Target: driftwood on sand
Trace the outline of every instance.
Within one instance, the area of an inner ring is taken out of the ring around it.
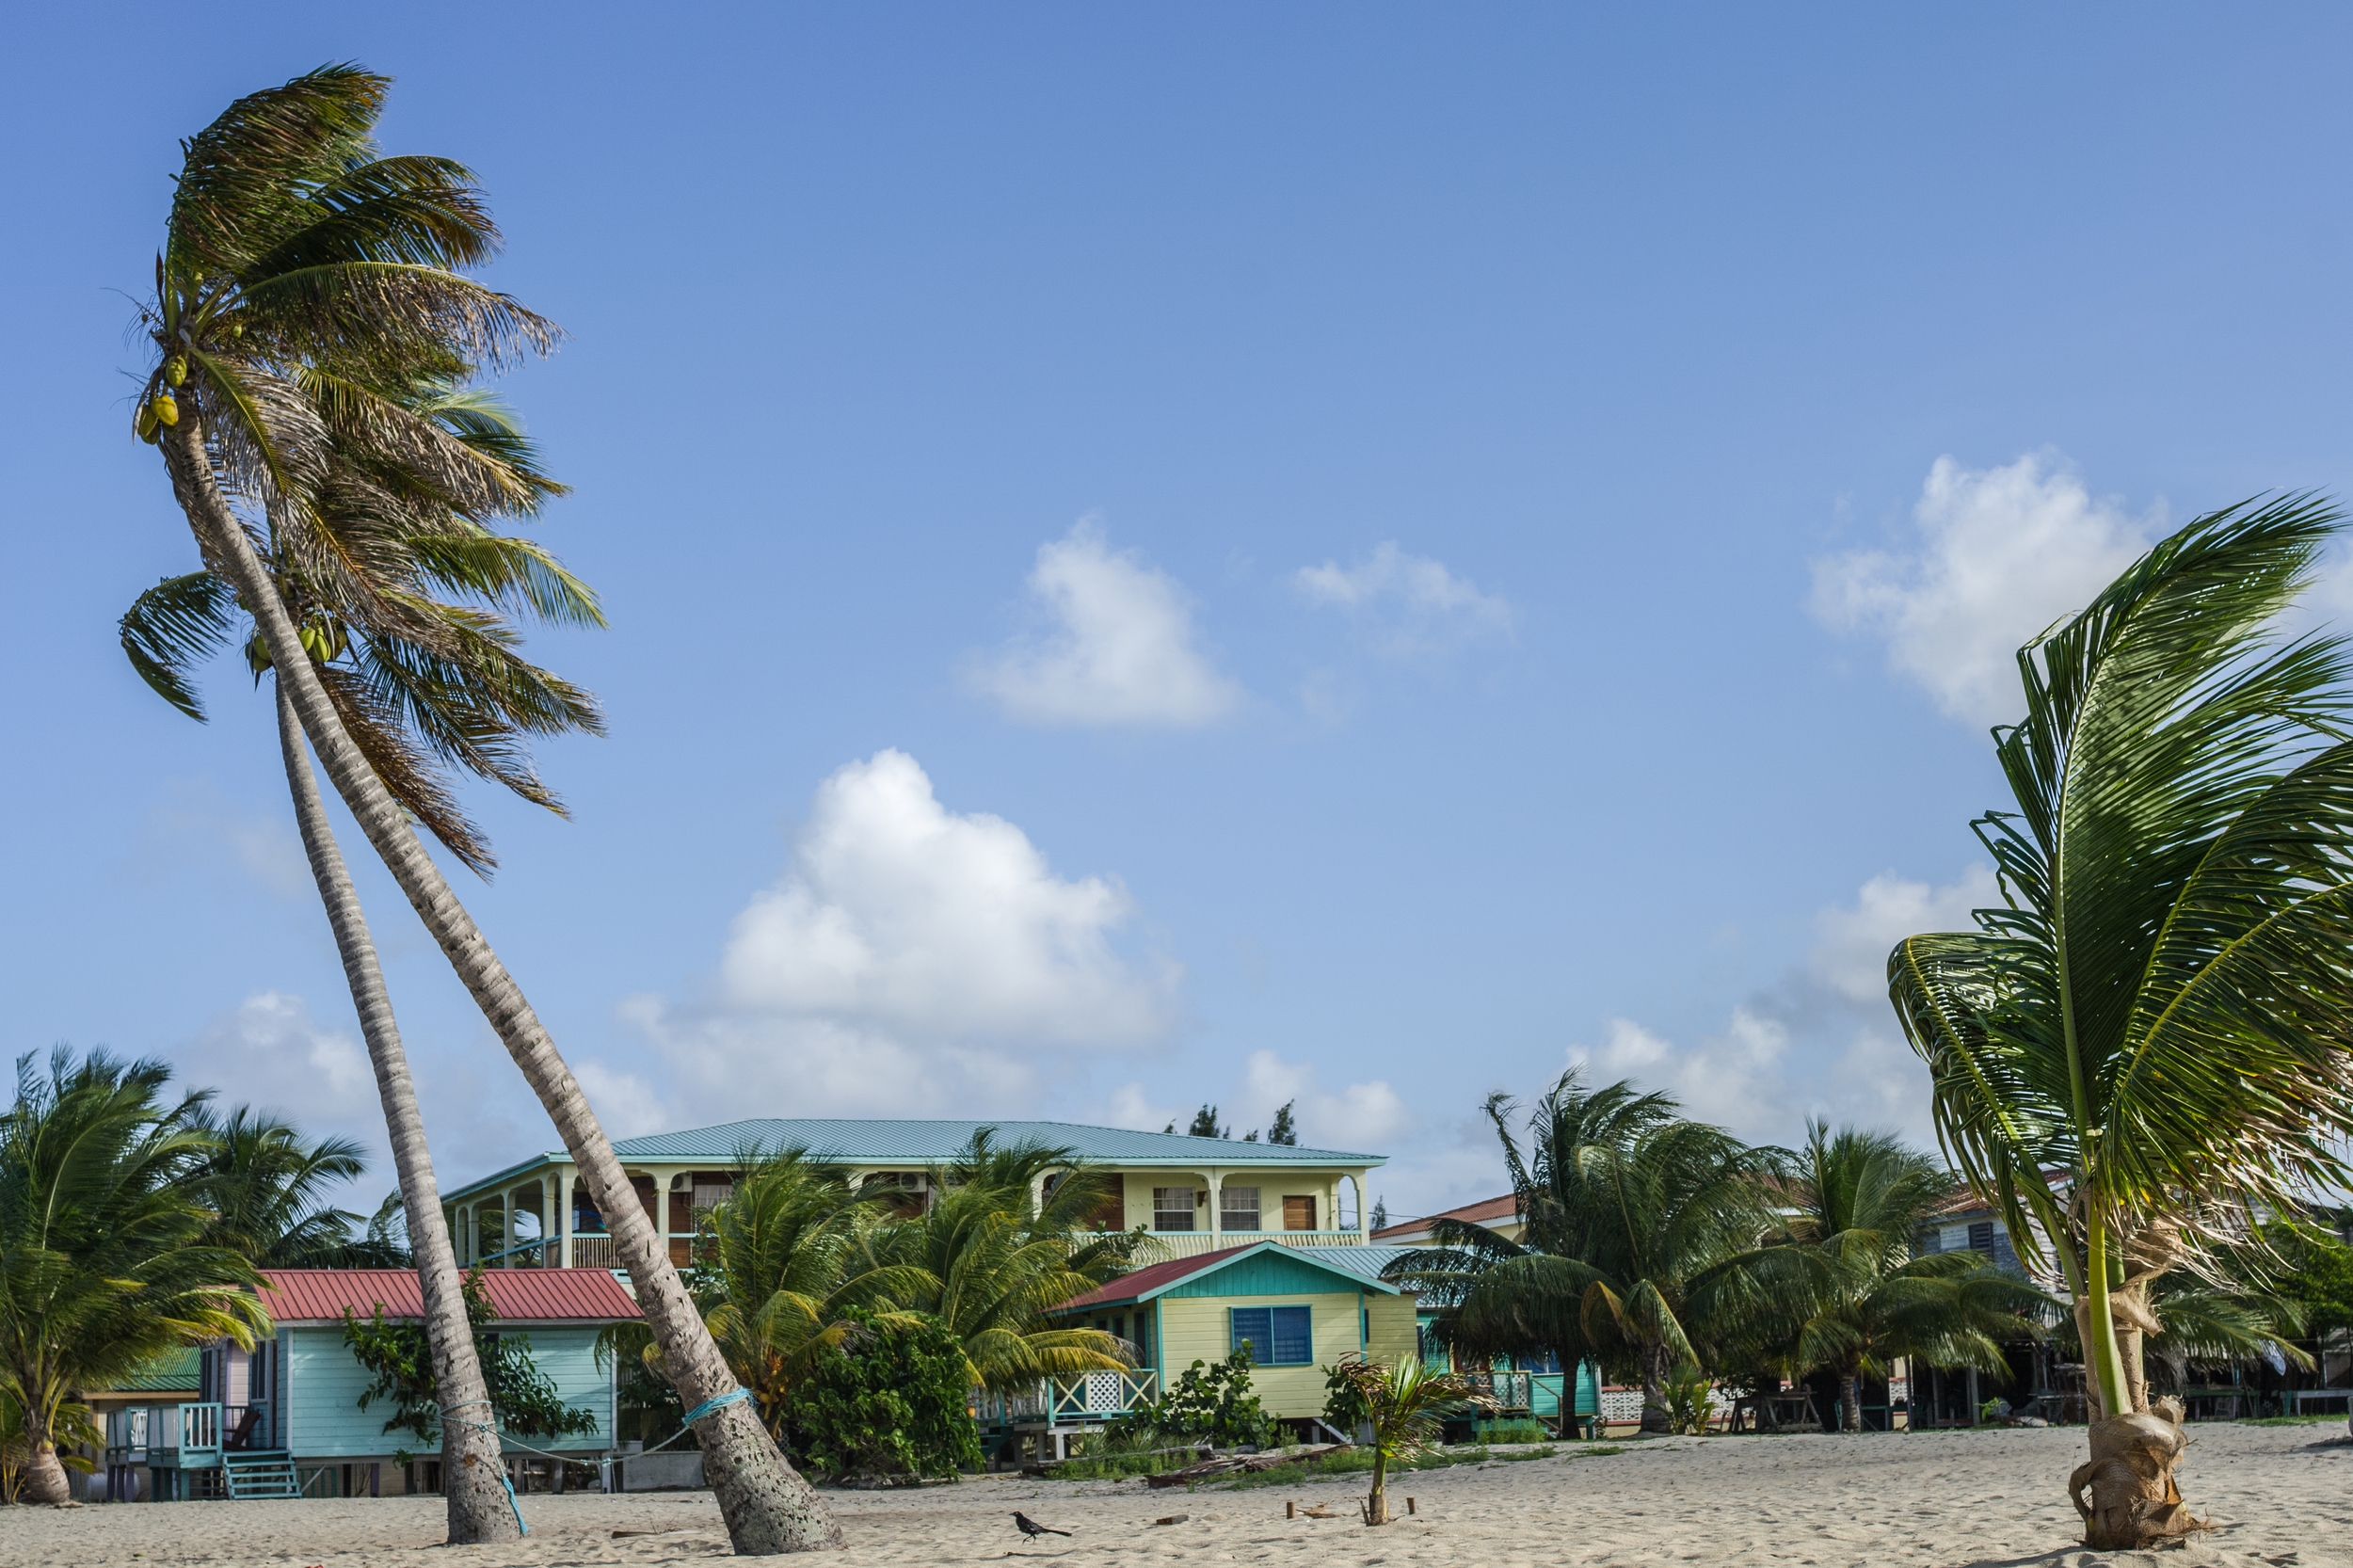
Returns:
[[[1350,1446],[1335,1444],[1252,1455],[1239,1455],[1213,1459],[1177,1470],[1147,1475],[1143,1478],[1150,1488],[1164,1488],[1210,1478],[1264,1471],[1284,1464],[1304,1462],[1339,1451]]]

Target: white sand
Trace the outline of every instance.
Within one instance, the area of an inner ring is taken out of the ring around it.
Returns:
[[[1353,1479],[1245,1491],[1148,1491],[1140,1481],[1064,1483],[996,1477],[912,1492],[826,1494],[847,1533],[848,1551],[819,1560],[853,1565],[1060,1560],[1068,1564],[1210,1565],[1239,1561],[1403,1568],[1408,1564],[1725,1563],[1977,1565],[1986,1568],[2145,1561],[2153,1568],[2353,1568],[2353,1442],[2334,1424],[2281,1427],[2200,1425],[2181,1476],[2185,1496],[2223,1528],[2185,1548],[2122,1556],[2086,1552],[2061,1486],[2085,1449],[2082,1429],[1866,1435],[1677,1439],[1629,1445],[1620,1454],[1458,1467],[1399,1477],[1396,1508],[1414,1496],[1420,1513],[1388,1528],[1366,1529],[1353,1512],[1362,1486]],[[0,1510],[0,1563],[39,1568],[152,1568],[189,1563],[451,1568],[451,1564],[677,1563],[728,1555],[712,1496],[707,1493],[525,1497],[533,1536],[518,1547],[441,1548],[439,1497]],[[1026,1542],[1009,1519],[1016,1507],[1074,1537]],[[1285,1501],[1333,1507],[1339,1518],[1286,1520]],[[1156,1516],[1189,1513],[1185,1524],[1155,1528]],[[616,1528],[666,1533],[614,1537]]]

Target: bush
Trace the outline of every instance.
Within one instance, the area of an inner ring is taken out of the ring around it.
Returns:
[[[1157,1401],[1139,1406],[1114,1428],[1131,1445],[1158,1434],[1180,1440],[1207,1441],[1217,1447],[1268,1446],[1276,1438],[1275,1425],[1251,1389],[1251,1372],[1255,1364],[1247,1342],[1214,1366],[1197,1359]]]
[[[827,1480],[887,1483],[949,1476],[982,1464],[978,1432],[969,1414],[967,1362],[960,1343],[938,1322],[877,1322],[870,1314],[853,1309],[842,1314],[851,1328],[841,1343],[820,1352],[806,1373],[793,1381],[786,1401],[785,1417],[793,1450],[806,1467]]]
[[[1505,1420],[1484,1420],[1472,1422],[1472,1439],[1479,1444],[1540,1444],[1552,1442],[1552,1434],[1538,1421],[1528,1417]]]

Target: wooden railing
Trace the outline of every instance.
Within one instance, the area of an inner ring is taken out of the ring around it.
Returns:
[[[616,1266],[616,1255],[613,1238],[608,1235],[575,1235],[570,1241],[572,1266],[576,1268],[599,1268],[611,1269]]]
[[[1171,1257],[1192,1256],[1213,1251],[1271,1240],[1286,1245],[1305,1248],[1368,1245],[1368,1234],[1360,1230],[1322,1231],[1295,1231],[1272,1229],[1260,1231],[1154,1231],[1149,1234],[1150,1244],[1159,1246]]]

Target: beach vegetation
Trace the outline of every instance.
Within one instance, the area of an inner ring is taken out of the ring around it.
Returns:
[[[1976,913],[1976,929],[1908,936],[1889,956],[1890,993],[1913,1047],[1930,1067],[1939,1138],[1975,1192],[1996,1209],[2022,1255],[2065,1280],[2096,1406],[2089,1460],[2068,1480],[2090,1546],[2131,1549],[2203,1527],[2181,1502],[2171,1476],[2184,1443],[2178,1406],[2150,1400],[2144,1352],[2164,1324],[2154,1287],[2177,1271],[2199,1274],[2227,1248],[2262,1241],[2259,1223],[2348,1184],[2345,1144],[2353,1121],[2353,740],[2348,740],[2345,645],[2327,634],[2292,635],[2281,621],[2341,527],[2337,508],[2307,495],[2249,502],[2200,517],[2153,547],[2087,606],[2020,650],[2025,715],[1994,735],[2011,801],[1973,824],[1995,862],[2004,903]]]
[[[979,1434],[968,1410],[970,1384],[964,1345],[942,1322],[918,1315],[879,1317],[854,1307],[844,1313],[844,1332],[824,1338],[793,1386],[789,1415],[792,1450],[811,1471],[838,1483],[887,1484],[942,1478],[981,1467]]]
[[[1367,1526],[1380,1526],[1390,1522],[1385,1483],[1391,1464],[1426,1454],[1436,1448],[1447,1419],[1461,1415],[1493,1410],[1493,1401],[1460,1376],[1430,1368],[1419,1356],[1408,1356],[1386,1366],[1362,1357],[1343,1358],[1338,1368],[1356,1386],[1369,1436],[1362,1446],[1370,1456],[1369,1488],[1361,1512]]]
[[[214,1219],[199,1176],[215,1146],[202,1092],[167,1099],[169,1067],[156,1059],[123,1062],[102,1050],[78,1058],[61,1046],[40,1071],[29,1053],[16,1062],[16,1101],[0,1118],[0,1397],[12,1402],[22,1452],[23,1495],[31,1502],[59,1504],[72,1500],[59,1447],[78,1431],[70,1405],[79,1390],[106,1387],[160,1353],[180,1346],[224,1338],[249,1350],[270,1322],[252,1288],[261,1279],[246,1255],[206,1240]]]
[[[1217,1448],[1268,1447],[1274,1442],[1278,1429],[1251,1387],[1255,1358],[1247,1340],[1217,1363],[1197,1359],[1155,1399],[1142,1402],[1112,1426],[1131,1446],[1157,1442],[1207,1443]]]

